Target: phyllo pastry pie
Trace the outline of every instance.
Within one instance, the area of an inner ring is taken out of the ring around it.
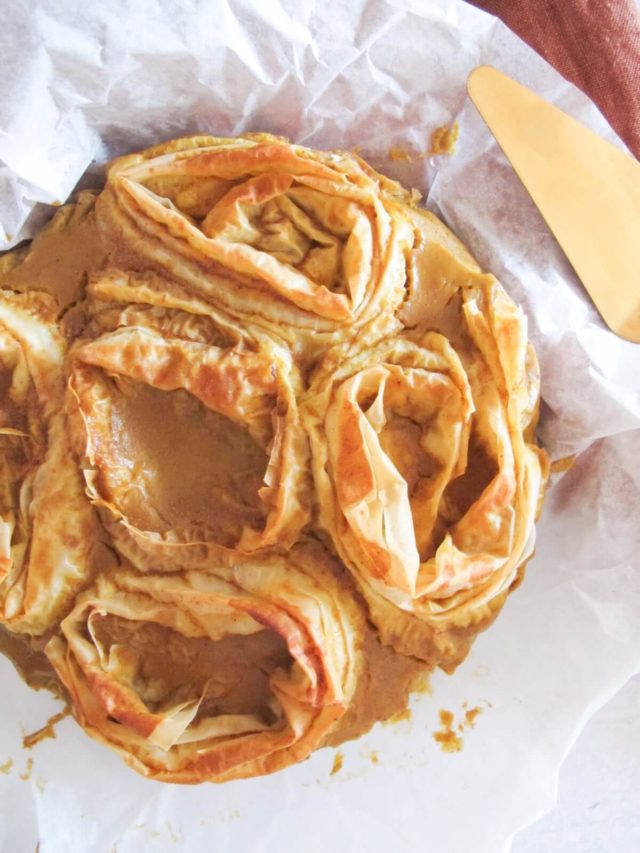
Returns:
[[[405,710],[410,694],[436,665],[452,672],[519,582],[534,546],[535,526],[547,478],[547,457],[535,441],[540,376],[523,312],[436,216],[418,206],[419,195],[376,172],[354,153],[313,151],[266,133],[235,139],[201,136],[178,140],[115,160],[107,169],[104,187],[61,209],[32,243],[0,258],[0,647],[33,682],[58,687],[80,725],[146,777],[171,782],[221,781],[267,774],[307,758],[314,749],[347,741]]]
[[[189,565],[202,566],[269,548],[290,548],[308,517],[308,446],[299,418],[296,399],[302,382],[287,350],[267,339],[251,339],[214,311],[204,314],[156,276],[113,273],[94,280],[88,288],[92,315],[86,331],[96,336],[78,338],[69,360],[70,422],[76,451],[82,461],[88,492],[121,552],[140,568],[174,569]],[[151,302],[159,292],[164,292],[163,306]]]
[[[191,571],[180,574],[138,574],[124,569],[99,578],[96,585],[81,595],[73,611],[61,624],[61,636],[51,639],[45,650],[71,698],[75,716],[90,735],[116,749],[140,773],[158,780],[187,783],[226,780],[269,773],[303,759],[321,743],[350,705],[362,664],[360,647],[365,617],[321,549],[313,544],[296,546],[286,557],[272,556],[207,573]]]
[[[73,602],[74,596],[90,576],[94,568],[109,561],[109,552],[104,548],[89,500],[85,494],[81,475],[72,456],[63,408],[65,383],[64,376],[65,341],[57,327],[53,302],[47,295],[38,293],[18,294],[3,290],[0,294],[0,377],[2,392],[0,407],[0,615],[0,622],[13,631],[41,635],[54,626]]]

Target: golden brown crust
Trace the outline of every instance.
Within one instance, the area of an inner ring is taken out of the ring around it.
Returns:
[[[184,140],[178,148],[155,150],[117,160],[108,172],[107,186],[98,203],[98,216],[113,263],[162,270],[181,283],[189,293],[233,314],[245,324],[254,325],[286,339],[292,349],[309,354],[318,346],[326,346],[376,321],[380,314],[398,305],[404,296],[405,254],[414,238],[405,203],[412,203],[412,196],[345,153],[321,153],[288,144],[280,138],[261,135],[234,140]]]
[[[54,323],[55,309],[50,298],[42,293],[14,294],[4,291],[0,295],[0,358],[6,389],[1,411],[0,439],[2,443],[0,486],[2,490],[0,521],[0,621],[13,631],[40,635],[55,625],[71,605],[75,595],[89,579],[95,566],[108,559],[96,519],[84,491],[81,477],[72,457],[64,413],[64,362],[66,346]]]

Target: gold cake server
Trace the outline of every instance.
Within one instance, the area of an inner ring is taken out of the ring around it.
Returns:
[[[492,67],[480,66],[470,74],[467,84],[469,95],[549,226],[609,328],[623,338],[640,344],[640,163],[528,89]]]

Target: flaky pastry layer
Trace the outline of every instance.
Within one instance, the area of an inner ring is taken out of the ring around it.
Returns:
[[[440,332],[406,331],[361,352],[346,351],[337,369],[319,370],[306,398],[302,413],[311,438],[319,520],[358,582],[382,637],[401,651],[451,668],[466,654],[468,644],[458,642],[462,631],[487,625],[534,547],[535,523],[546,481],[546,458],[525,436],[535,416],[539,380],[535,355],[527,343],[526,319],[493,277],[484,276],[451,260],[460,277],[457,283],[450,277],[446,304],[452,316],[439,318],[443,326],[456,322],[454,345]]]
[[[404,293],[406,254],[414,239],[406,204],[413,204],[413,196],[347,152],[324,153],[293,145],[277,137],[260,134],[238,139],[199,137],[179,141],[115,161],[108,173],[106,188],[97,202],[98,218],[115,264],[163,270],[195,296],[228,311],[246,324],[262,327],[287,340],[293,350],[311,349],[319,334],[324,342],[351,335],[400,303]]]
[[[186,783],[226,780],[269,773],[306,758],[323,740],[350,705],[362,663],[358,644],[363,632],[364,616],[335,574],[328,556],[317,545],[298,545],[285,557],[275,556],[209,572],[141,575],[124,569],[99,578],[95,586],[80,596],[72,613],[61,623],[61,635],[51,640],[45,650],[71,697],[75,716],[89,734],[117,750],[139,773],[157,780]],[[270,658],[263,654],[252,660],[251,638],[266,631],[272,635]],[[162,659],[155,662],[153,644],[160,635],[156,629],[164,629],[166,647],[154,650]],[[252,693],[243,688],[254,681]],[[228,641],[238,644],[235,652]]]
[[[15,632],[39,635],[54,627],[72,604],[75,595],[88,580],[96,567],[112,561],[105,550],[92,508],[84,492],[82,479],[72,454],[64,411],[64,366],[66,342],[57,328],[52,300],[40,293],[16,294],[2,290],[0,294],[0,369],[3,379],[4,394],[0,411],[0,440],[2,447],[0,458],[0,623]]]

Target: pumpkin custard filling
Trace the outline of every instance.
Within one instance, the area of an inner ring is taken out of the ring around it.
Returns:
[[[113,750],[138,774],[157,781],[191,784],[257,777],[303,762],[313,751],[361,736],[379,721],[408,718],[410,693],[423,689],[435,666],[452,673],[519,583],[535,543],[535,527],[548,478],[548,459],[536,440],[540,376],[524,313],[436,216],[418,206],[419,194],[380,174],[353,152],[312,150],[261,132],[234,139],[200,134],[120,157],[107,166],[103,190],[78,193],[31,242],[0,256],[0,649],[30,685],[53,689],[88,735]]]
[[[132,479],[120,494],[113,467],[101,472],[105,488],[135,527],[165,533],[172,529],[179,531],[195,525],[217,542],[231,549],[238,541],[245,525],[257,530],[264,524],[265,514],[259,497],[269,457],[251,436],[247,428],[214,411],[209,410],[198,400],[183,390],[161,391],[138,382],[119,382],[119,395],[114,395],[111,414],[111,436],[114,458],[118,458],[118,466],[132,471]]]
[[[122,678],[128,683],[152,714],[165,714],[178,705],[196,703],[197,710],[190,725],[195,728],[202,720],[224,716],[252,716],[260,727],[274,726],[282,716],[282,711],[270,688],[270,678],[278,669],[287,674],[293,662],[284,639],[274,631],[265,629],[246,635],[230,635],[215,641],[200,637],[187,637],[170,628],[148,622],[139,622],[108,614],[98,616],[91,622],[91,632],[104,657],[119,662]],[[189,736],[189,727],[184,733]]]

